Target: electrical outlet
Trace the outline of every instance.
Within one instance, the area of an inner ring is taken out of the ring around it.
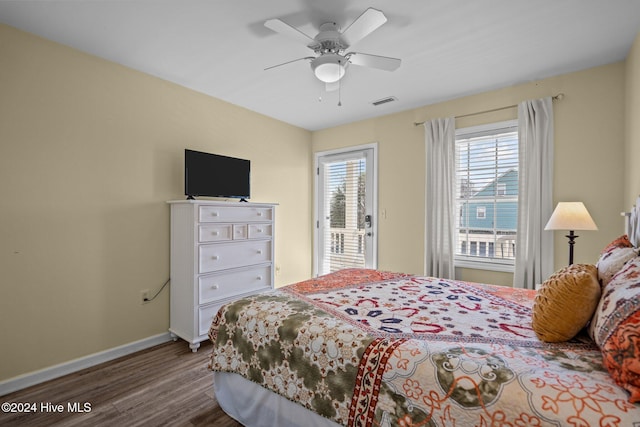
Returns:
[[[140,291],[140,304],[142,305],[147,303],[150,302],[149,299],[149,290],[147,289]]]

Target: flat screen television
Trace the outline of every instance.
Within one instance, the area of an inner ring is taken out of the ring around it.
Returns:
[[[250,160],[231,157],[185,149],[185,194],[189,200],[198,196],[211,197],[239,198],[243,202],[250,197]]]

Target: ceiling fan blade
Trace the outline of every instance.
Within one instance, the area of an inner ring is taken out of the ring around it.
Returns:
[[[300,58],[289,61],[275,65],[268,67],[264,69],[265,71],[268,70],[278,67],[293,63],[294,62],[300,61],[303,60],[311,60],[315,58],[313,57],[303,57],[305,58]]]
[[[306,45],[315,44],[316,42],[314,39],[302,32],[296,28],[291,26],[283,21],[279,19],[270,19],[265,22],[264,26],[270,29],[275,32],[283,35],[298,41]]]
[[[389,71],[395,71],[400,65],[402,60],[395,58],[354,52],[350,52],[347,56],[351,64],[373,68]]]
[[[352,46],[385,23],[388,20],[382,11],[372,8],[368,8],[348,27],[342,32],[341,38],[348,46]]]

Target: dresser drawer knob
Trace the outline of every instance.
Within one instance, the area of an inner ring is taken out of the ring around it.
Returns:
[[[256,280],[257,279],[259,281],[263,280],[262,279],[262,276],[257,276]]]
[[[211,289],[215,290],[219,289],[219,285],[215,284],[214,283],[211,287]]]
[[[212,216],[214,217],[218,217],[219,215],[219,213],[217,212],[212,212]]]
[[[212,232],[213,236],[218,236],[219,234],[219,232],[218,231],[214,231]]]
[[[264,252],[261,250],[257,250],[257,254],[261,254]]]
[[[258,228],[257,231],[258,233],[262,233],[263,231],[263,229]]]
[[[263,214],[263,213],[259,211],[258,213],[257,211],[257,216],[262,216]]]
[[[217,255],[215,255],[213,256],[212,257],[213,260],[218,260],[219,258],[219,256]]]

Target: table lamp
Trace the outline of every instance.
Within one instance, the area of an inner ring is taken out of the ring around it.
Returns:
[[[569,239],[569,265],[573,264],[573,254],[575,239],[579,236],[574,233],[575,230],[597,230],[597,227],[586,208],[582,202],[559,202],[545,227],[545,230],[568,230],[569,234],[565,236]]]

